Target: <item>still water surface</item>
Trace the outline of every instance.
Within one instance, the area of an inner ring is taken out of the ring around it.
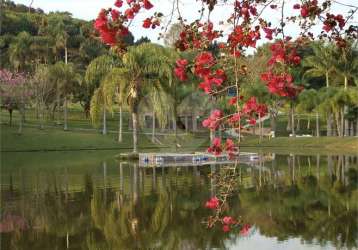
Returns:
[[[244,235],[234,231],[225,234],[219,226],[209,229],[202,223],[211,212],[203,205],[217,191],[208,175],[222,171],[219,166],[199,166],[156,168],[140,168],[137,164],[120,162],[114,159],[115,152],[77,152],[71,153],[8,153],[1,156],[1,219],[0,223],[1,249],[203,249],[287,249],[291,250],[312,249],[357,249],[358,243],[358,191],[358,169],[357,156],[337,155],[285,155],[273,154],[265,155],[267,161],[258,166],[249,166],[241,164],[238,168],[241,174],[237,179],[237,191],[230,198],[228,206],[228,214],[237,217],[250,226],[248,233]]]

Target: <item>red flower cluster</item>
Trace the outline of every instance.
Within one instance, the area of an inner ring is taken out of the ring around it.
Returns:
[[[175,67],[174,72],[176,76],[176,77],[182,81],[183,81],[187,80],[186,67],[188,63],[186,59],[180,59],[176,61],[176,69]]]
[[[149,17],[151,18],[146,18],[143,22],[143,23],[142,27],[147,29],[151,27],[153,29],[155,29],[158,25],[159,27],[160,23],[159,19],[158,19],[154,17]]]
[[[277,29],[272,29],[268,27],[264,27],[263,30],[264,31],[266,35],[265,36],[266,39],[272,40],[273,38],[273,34],[276,30]]]
[[[98,31],[102,41],[106,44],[112,46],[119,46],[124,48],[123,41],[124,36],[128,35],[129,31],[126,24],[129,20],[133,19],[136,14],[143,8],[148,10],[152,8],[153,6],[149,0],[128,0],[126,1],[129,6],[123,13],[117,10],[112,8],[107,9],[102,9],[99,14],[94,23],[94,27],[96,31]],[[152,17],[144,20],[143,27],[147,28],[151,27],[154,28],[160,24],[158,18]],[[115,7],[120,8],[124,5],[122,0],[116,0],[114,4]],[[158,13],[157,12],[157,17],[158,17],[162,14]]]
[[[228,123],[232,125],[234,125],[241,120],[241,113],[239,112],[234,114],[228,119]]]
[[[224,145],[222,145],[221,140],[221,139],[216,137],[216,138],[213,139],[212,144],[208,149],[208,152],[213,154],[216,155],[220,155],[223,151],[224,149],[228,154],[229,158],[232,158],[237,150],[237,149],[233,140],[231,139],[227,139]]]
[[[220,69],[214,70],[213,72],[212,67],[216,65],[216,63],[215,59],[211,53],[209,52],[202,52],[196,57],[194,67],[194,74],[200,78],[204,79],[202,80],[204,81],[199,84],[199,88],[203,89],[206,93],[211,93],[212,91],[213,86],[221,86],[222,84],[226,79],[226,75],[224,71],[225,70]]]
[[[255,97],[252,97],[244,104],[242,112],[250,116],[252,116],[256,114],[260,115],[261,118],[267,114],[267,106],[264,104],[262,104],[258,103]]]
[[[257,9],[255,5],[250,5],[249,1],[242,1],[242,3],[239,2],[241,1],[236,1],[235,3],[235,7],[238,11],[239,16],[244,18],[244,21],[247,22],[249,21],[251,16],[257,16]]]
[[[236,221],[230,216],[227,216],[223,217],[222,221],[223,225],[223,229],[222,227],[223,232],[229,232],[231,230],[230,225],[232,225],[236,224]]]
[[[275,74],[270,71],[269,72],[263,73],[261,76],[261,80],[262,80],[267,83],[266,84],[268,88],[269,92],[284,97],[288,97],[292,98],[296,96],[301,92],[302,88],[295,86],[293,82],[293,76],[288,73]]]
[[[205,207],[209,209],[217,209],[219,207],[220,203],[218,198],[217,197],[213,197],[208,201],[206,202]]]
[[[212,130],[216,130],[220,124],[221,119],[223,115],[223,112],[220,110],[213,110],[210,116],[202,122],[203,127],[206,127]]]
[[[273,65],[277,63],[296,65],[300,64],[301,60],[301,57],[297,54],[297,50],[293,47],[291,43],[286,43],[286,44],[281,40],[274,43],[270,46],[270,48],[272,55],[268,63],[269,65]]]
[[[207,47],[213,40],[221,36],[221,33],[218,31],[213,29],[213,23],[209,22],[204,24],[199,22],[200,21],[196,21],[188,25],[184,25],[179,35],[179,39],[175,42],[175,47],[182,51],[189,49],[199,49],[203,47]]]
[[[237,104],[238,98],[237,96],[230,98],[228,102],[229,105],[233,106]]]
[[[231,158],[232,158],[237,151],[237,149],[233,140],[228,138],[226,141],[225,146],[225,150],[228,154],[230,159]]]
[[[316,0],[309,0],[305,2],[305,3],[300,6],[299,4],[295,4],[294,7],[294,9],[299,9],[300,7],[300,13],[303,18],[312,17],[314,17],[320,14],[321,10],[318,6],[318,1]]]
[[[246,236],[244,237],[248,236],[251,228],[251,225],[247,224],[245,224],[242,229],[241,229],[239,234],[242,236]]]
[[[235,50],[234,49],[238,47],[236,46],[245,47],[256,47],[256,43],[260,38],[260,26],[255,26],[255,30],[248,30],[248,29],[241,26],[237,26],[234,30],[228,37],[228,43],[232,53],[233,54]]]
[[[195,72],[194,72],[197,76],[202,78],[209,75],[211,71],[211,67],[215,65],[216,63],[214,58],[211,52],[201,52],[195,59]]]
[[[328,33],[330,31],[338,25],[340,29],[343,29],[345,25],[345,20],[342,15],[335,15],[327,13],[326,15],[326,19],[323,24],[324,24],[323,29],[325,31]]]
[[[223,151],[221,143],[221,139],[216,137],[216,138],[213,139],[212,144],[208,149],[207,151],[210,153],[214,154],[215,155],[220,155],[222,152]]]

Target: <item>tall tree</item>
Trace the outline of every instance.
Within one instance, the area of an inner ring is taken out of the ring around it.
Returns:
[[[56,89],[55,82],[51,80],[50,69],[51,68],[47,65],[42,64],[37,67],[34,75],[32,80],[32,84],[35,94],[36,102],[38,105],[39,112],[40,128],[42,129],[44,128],[45,110],[47,104],[53,101],[53,99],[56,95]]]
[[[316,43],[318,44],[312,44],[313,55],[306,57],[303,61],[303,66],[309,69],[304,73],[304,77],[325,77],[326,86],[327,88],[331,86],[331,74],[334,72],[336,59],[335,50],[334,46],[331,44]],[[332,126],[333,120],[331,114],[328,114],[327,119],[327,136],[333,136],[332,130]]]
[[[319,116],[318,106],[320,102],[319,96],[316,90],[312,89],[308,89],[310,90],[306,90],[302,91],[298,97],[298,101],[297,110],[300,111],[311,113],[315,110],[316,122],[316,136],[319,137],[320,135]],[[309,120],[310,122],[310,117]]]
[[[91,103],[88,104],[91,111],[91,116],[93,121],[96,121],[97,114],[98,113],[94,111],[94,107],[96,107],[95,110],[98,111],[98,105],[102,104],[103,116],[103,128],[102,133],[105,134],[107,133],[106,120],[106,113],[107,109],[105,105],[105,99],[103,91],[103,82],[106,77],[109,73],[113,67],[115,67],[119,60],[110,55],[104,55],[94,59],[88,66],[86,70],[85,77],[85,82],[87,86],[88,93],[92,98]],[[92,97],[95,96],[95,99]]]
[[[128,51],[123,56],[123,62],[117,70],[116,74],[118,74],[118,80],[116,83],[120,89],[126,89],[125,93],[127,104],[131,113],[132,118],[133,136],[133,151],[135,154],[138,150],[138,110],[140,102],[145,95],[145,93],[152,93],[152,91],[156,91],[160,92],[163,87],[162,83],[166,81],[169,87],[172,82],[172,74],[173,70],[172,66],[176,56],[176,54],[158,45],[146,43],[137,46],[129,47]],[[153,107],[159,109],[158,104]],[[152,89],[149,92],[148,89]]]
[[[64,64],[66,63],[60,61],[51,67],[50,72],[52,80],[56,83],[57,94],[58,98],[58,104],[60,107],[60,98],[62,95],[63,99],[64,115],[64,130],[68,130],[68,100],[69,96],[71,93],[74,85],[80,81],[80,74],[76,73],[74,65],[72,63]]]

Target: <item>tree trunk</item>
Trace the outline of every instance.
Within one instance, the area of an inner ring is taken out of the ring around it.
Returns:
[[[122,130],[123,124],[122,111],[122,107],[120,104],[119,109],[119,123],[118,138],[118,142],[122,142]]]
[[[291,129],[292,137],[295,137],[296,136],[295,131],[295,126],[294,117],[295,119],[294,114],[294,105],[292,102],[291,107]]]
[[[325,75],[326,79],[326,86],[328,89],[329,85],[329,73],[327,70]]]
[[[138,125],[138,115],[136,111],[132,112],[132,123],[133,131],[132,129],[133,137],[133,153],[137,153],[138,139],[138,131],[137,133]]]
[[[177,120],[176,111],[175,114],[173,117],[173,125],[175,140],[175,148],[176,150],[178,146],[177,137]]]
[[[188,123],[189,125],[188,117],[189,116],[185,115],[185,132],[188,133]]]
[[[333,118],[331,113],[329,113],[327,117],[327,136],[333,136],[332,127]]]
[[[320,137],[320,132],[319,119],[319,115],[317,111],[316,113],[316,136],[319,137]]]
[[[288,114],[287,126],[286,129],[288,132],[292,130],[292,116],[291,111],[292,113],[292,108],[290,108]]]
[[[152,142],[155,143],[155,131],[156,125],[155,116],[155,112],[153,109],[152,114]]]
[[[309,115],[307,122],[307,129],[309,130],[311,126],[310,127],[311,123],[311,118]]]
[[[350,134],[349,120],[347,119],[345,119],[345,114],[349,113],[348,112],[348,107],[349,106],[345,105],[343,111],[344,127],[344,136],[349,136]]]
[[[276,116],[272,114],[270,114],[270,123],[271,131],[275,132],[274,133],[276,132],[277,120],[277,116]]]
[[[296,130],[299,131],[300,129],[300,123],[301,119],[299,118],[297,119]]]
[[[215,136],[215,131],[214,130],[210,130],[210,145],[212,143]]]
[[[341,112],[340,110],[341,114],[340,113],[341,122],[340,120],[341,126],[340,124],[341,132],[340,130],[341,134],[341,137],[345,136],[344,135],[344,108],[341,108]]]
[[[42,103],[39,105],[39,112],[40,118],[39,116],[40,120],[40,129],[43,130],[44,128],[44,107]]]
[[[340,121],[339,117],[340,119],[340,113],[338,110],[337,113],[336,111],[334,115],[336,126],[336,130],[339,137],[341,137],[341,129],[340,125],[341,125]]]
[[[263,137],[263,124],[262,123],[260,113],[259,115],[259,140],[261,144]]]
[[[8,109],[9,115],[9,125],[11,128],[12,124],[12,119],[13,109]]]
[[[65,94],[64,101],[64,129],[65,131],[68,130],[68,126],[67,122],[68,118],[67,101],[67,97]]]
[[[195,112],[193,112],[192,120],[193,132],[197,132],[197,117]]]
[[[60,95],[61,94],[57,93],[57,125],[60,125]]]
[[[106,108],[104,105],[103,110],[103,125],[102,134],[105,135],[107,134],[107,127],[106,112]]]
[[[19,110],[20,114],[19,125],[18,134],[22,134],[23,127],[23,123],[22,114],[23,110],[22,105]]]
[[[65,63],[67,66],[68,62],[68,50],[66,45],[65,47]]]

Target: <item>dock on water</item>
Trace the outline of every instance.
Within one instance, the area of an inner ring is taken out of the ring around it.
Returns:
[[[242,152],[230,158],[227,154],[224,154],[217,156],[211,154],[200,152],[194,153],[139,153],[139,167],[150,167],[161,166],[159,167],[168,166],[190,166],[209,165],[214,164],[218,165],[225,164],[232,164],[236,162],[241,163],[248,164],[252,164],[257,163],[260,159],[257,153]]]

